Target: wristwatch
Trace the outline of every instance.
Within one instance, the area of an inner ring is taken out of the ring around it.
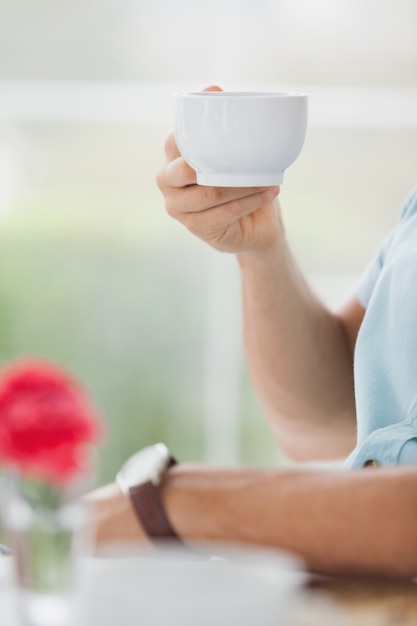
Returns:
[[[156,540],[161,539],[181,540],[169,521],[161,496],[159,488],[164,473],[177,462],[171,455],[164,444],[159,443],[140,450],[128,459],[119,471],[116,477],[116,482],[124,495],[131,500],[135,512],[142,526],[149,537]]]

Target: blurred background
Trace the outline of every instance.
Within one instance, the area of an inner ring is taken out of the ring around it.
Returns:
[[[140,447],[163,439],[180,460],[269,465],[285,462],[265,425],[246,373],[240,335],[239,279],[233,257],[213,252],[167,216],[154,179],[164,160],[163,143],[171,128],[173,93],[216,83],[227,89],[295,89],[310,93],[310,121],[305,146],[297,162],[287,171],[281,195],[287,230],[300,263],[323,298],[334,308],[352,293],[358,277],[382,239],[397,220],[404,200],[417,181],[417,2],[411,0],[161,0],[0,0],[0,361],[28,354],[50,358],[67,367],[88,389],[107,420],[107,437],[99,452],[96,483],[111,480],[124,458]]]

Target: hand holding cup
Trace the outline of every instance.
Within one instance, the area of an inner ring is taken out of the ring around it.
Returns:
[[[167,213],[183,224],[194,234],[218,250],[236,253],[251,252],[264,252],[276,241],[280,223],[276,198],[281,190],[277,184],[252,186],[244,176],[241,186],[230,185],[225,187],[221,185],[198,185],[197,173],[180,152],[173,133],[167,139],[165,146],[166,162],[157,177],[157,183],[164,197]],[[204,93],[221,93],[220,87],[208,87]],[[306,106],[306,99],[302,97],[303,106]]]

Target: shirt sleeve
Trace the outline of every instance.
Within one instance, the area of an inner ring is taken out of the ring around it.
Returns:
[[[403,220],[407,219],[417,212],[417,187],[415,187],[409,196],[403,208],[401,215],[401,219]]]
[[[385,259],[395,233],[395,228],[385,239],[378,251],[369,264],[359,281],[356,292],[356,296],[364,308],[366,308],[369,302],[371,296],[384,264]]]
[[[389,234],[385,239],[377,252],[367,267],[358,284],[356,292],[357,298],[364,308],[368,306],[369,301],[384,264],[392,242],[397,232],[399,225],[411,217],[417,210],[417,186],[409,196],[401,212],[401,221]]]

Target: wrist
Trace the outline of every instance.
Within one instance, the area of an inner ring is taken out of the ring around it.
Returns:
[[[236,257],[239,265],[241,269],[262,267],[269,266],[279,260],[283,253],[288,247],[285,230],[279,207],[278,205],[274,213],[273,222],[269,224],[269,235],[246,249],[241,251],[237,252]]]
[[[218,540],[222,538],[220,534],[220,526],[213,520],[218,507],[218,500],[216,503],[216,495],[213,489],[214,485],[212,475],[215,474],[215,470],[202,465],[189,463],[185,464],[181,463],[166,473],[161,484],[161,495],[169,517],[181,537],[185,537],[188,542],[204,540]]]
[[[256,277],[263,276],[276,276],[282,267],[288,264],[290,255],[287,242],[284,237],[277,237],[275,241],[266,248],[248,251],[237,254],[236,256],[240,272],[242,277],[250,278],[252,275]]]

